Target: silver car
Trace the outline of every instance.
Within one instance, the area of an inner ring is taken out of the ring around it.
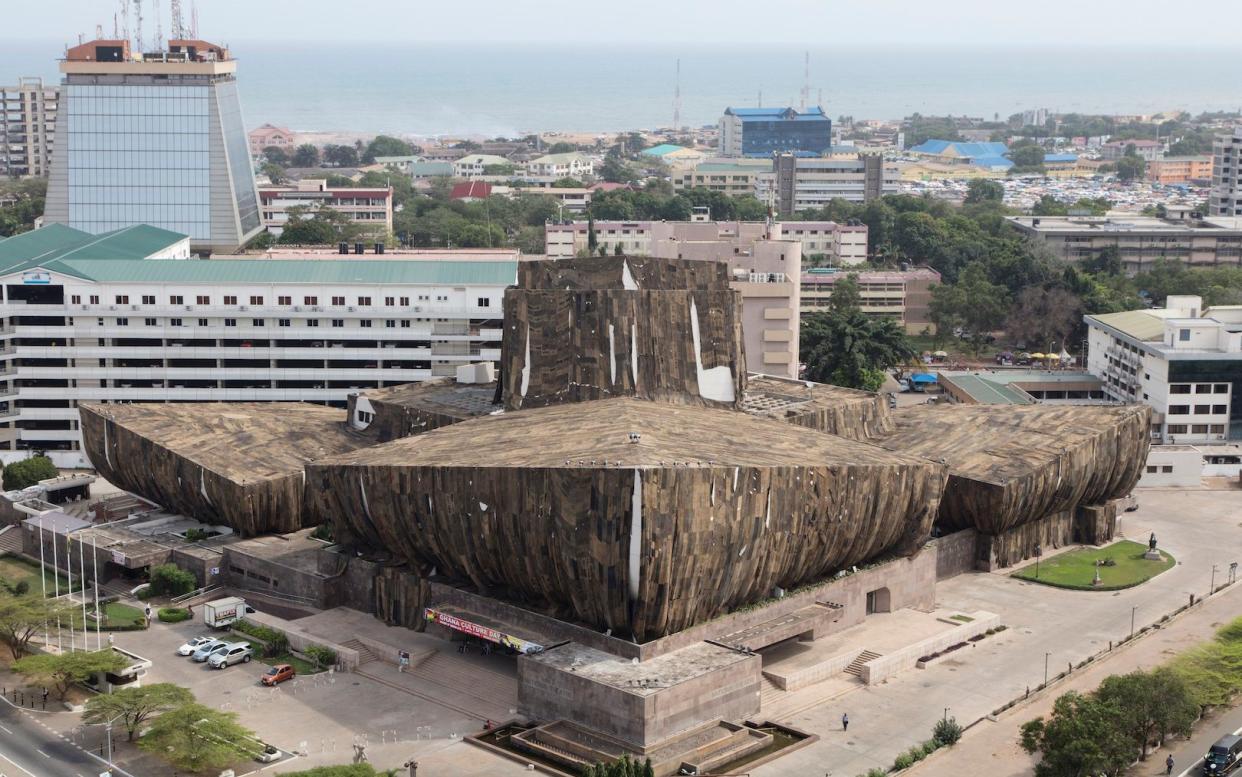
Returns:
[[[206,662],[211,655],[228,647],[229,643],[222,640],[215,639],[198,647],[191,656],[193,661],[201,663]]]
[[[222,669],[233,664],[249,662],[252,657],[252,646],[244,641],[227,645],[221,650],[214,651],[209,657],[208,662],[211,667],[217,669]]]

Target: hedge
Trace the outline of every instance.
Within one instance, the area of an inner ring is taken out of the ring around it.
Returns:
[[[184,621],[190,618],[190,613],[184,608],[167,607],[169,608],[159,608],[157,615],[158,619],[163,622],[170,623],[175,623]]]

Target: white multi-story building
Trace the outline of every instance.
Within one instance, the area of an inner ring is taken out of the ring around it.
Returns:
[[[61,467],[89,466],[82,451],[77,406],[81,402],[256,401],[306,401],[343,407],[352,391],[451,375],[462,364],[500,359],[503,290],[515,282],[517,262],[468,259],[339,258],[190,260],[188,238],[145,226],[94,237],[59,225],[0,241],[0,460],[9,461],[43,450]]]
[[[48,177],[50,166],[60,90],[54,86],[45,86],[41,78],[22,78],[16,86],[0,86],[0,178]]]
[[[1209,202],[1209,212],[1215,216],[1242,216],[1242,127],[1236,127],[1232,133],[1217,135],[1213,143],[1213,164],[1212,185]]]
[[[383,237],[393,230],[393,187],[377,188],[331,188],[323,179],[303,179],[290,185],[259,188],[262,223],[273,235],[280,235],[293,214],[301,211],[307,219],[321,208],[338,212],[373,236]]]
[[[1164,308],[1085,316],[1088,332],[1088,371],[1101,378],[1106,396],[1117,401],[1148,403],[1154,410],[1151,433],[1153,440],[1166,443],[1216,442],[1242,438],[1242,305],[1203,309],[1200,296],[1170,296]]]
[[[504,157],[486,154],[472,153],[462,157],[452,162],[452,175],[457,178],[470,179],[486,175],[486,169],[505,166],[512,167],[513,163]]]
[[[534,159],[527,163],[526,170],[528,174],[538,176],[548,176],[554,178],[577,178],[593,175],[594,163],[591,158],[575,151],[555,154],[549,154]]]

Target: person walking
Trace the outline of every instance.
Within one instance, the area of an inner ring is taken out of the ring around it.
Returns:
[[[193,620],[194,614],[193,610],[191,605],[187,604],[186,608],[187,616],[187,620]]]
[[[848,714],[842,714],[842,725],[843,731],[848,731],[849,721]]]
[[[1166,775],[1170,775],[1174,767],[1175,763],[1174,757],[1170,753],[1166,759]]]

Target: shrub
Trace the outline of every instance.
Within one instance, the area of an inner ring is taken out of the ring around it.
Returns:
[[[255,638],[264,644],[263,651],[263,657],[275,657],[288,652],[289,646],[287,637],[284,633],[274,629],[242,620],[233,624],[234,629]]]
[[[902,753],[897,756],[894,762],[893,770],[898,771],[906,769],[913,765],[914,761],[908,753]]]
[[[206,530],[199,528],[191,528],[186,531],[184,535],[185,539],[190,542],[196,542],[206,540],[208,537],[208,533]]]
[[[888,774],[887,770],[877,767],[868,771],[863,777],[884,777]]]
[[[962,735],[962,729],[961,725],[957,723],[955,718],[943,718],[934,725],[933,732],[933,740],[941,746],[951,746],[957,743],[960,739]]]
[[[17,582],[13,589],[13,593],[18,596],[23,596],[29,593],[30,589],[29,581],[25,580],[22,580]]]
[[[916,763],[922,760],[926,754],[923,749],[922,745],[914,745],[905,752],[912,760],[912,762]]]
[[[150,574],[150,590],[156,595],[178,596],[189,593],[194,590],[197,584],[194,575],[171,564],[164,564],[153,567]]]
[[[171,623],[176,623],[186,620],[190,617],[188,611],[184,608],[176,608],[171,607],[167,608],[159,608],[157,615],[158,619],[162,622]]]
[[[922,744],[922,748],[924,757],[929,756],[942,746],[936,739],[931,739],[926,741]]]
[[[303,653],[313,660],[316,665],[321,667],[335,664],[337,659],[337,655],[335,651],[327,647],[311,644],[304,649]]]

